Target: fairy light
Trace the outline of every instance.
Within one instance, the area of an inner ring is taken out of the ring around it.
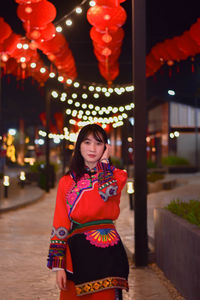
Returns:
[[[73,110],[72,112],[72,116],[75,117],[76,117],[77,113],[77,110]]]
[[[92,96],[97,99],[98,97],[99,99],[99,95],[100,94],[96,93]]]
[[[94,107],[94,105],[92,104],[90,104],[88,105],[89,109],[93,109]]]
[[[31,68],[36,68],[36,63],[32,63],[30,64]]]
[[[78,107],[80,106],[80,102],[75,102],[75,106]]]
[[[89,91],[94,91],[95,90],[94,86],[90,86],[88,87]]]
[[[95,6],[96,4],[96,2],[94,1],[90,1],[89,4],[91,7]]]
[[[73,99],[76,99],[77,98],[77,94],[75,93],[73,93],[72,96]]]
[[[18,49],[22,49],[23,45],[20,43],[18,43],[17,46]]]
[[[105,96],[108,97],[110,97],[110,93],[109,92],[105,92]]]
[[[58,76],[58,80],[59,82],[63,82],[64,78],[63,76]]]
[[[88,96],[85,92],[83,95],[82,93],[82,98],[85,99],[89,98],[88,97]]]
[[[47,72],[46,71],[46,70],[43,66],[41,69],[40,67],[40,72],[43,73]]]
[[[101,90],[101,89],[98,85],[96,88],[97,93],[98,92],[102,91]]]
[[[71,19],[67,19],[65,23],[66,23],[67,26],[71,26],[72,24],[72,20]]]
[[[61,26],[57,26],[56,28],[56,32],[58,32],[59,33],[63,31],[61,30],[63,30]]]
[[[24,50],[26,50],[30,47],[29,46],[28,44],[24,44],[23,47]]]
[[[72,99],[68,99],[68,104],[71,104],[69,105],[73,104],[73,100]]]
[[[71,109],[67,109],[66,112],[67,115],[70,115],[71,113]]]
[[[82,8],[81,7],[77,7],[76,9],[76,13],[79,14],[83,13],[82,12]]]
[[[84,102],[82,105],[83,110],[84,109],[88,108],[87,107],[87,106]]]
[[[50,74],[49,72],[49,77],[52,78],[56,77],[55,76],[55,73],[51,72]]]
[[[70,85],[72,84],[72,80],[71,79],[67,79],[66,82],[69,86]]]
[[[78,82],[74,82],[74,87],[78,88],[80,85]]]
[[[51,94],[53,98],[57,98],[58,97],[58,93],[55,91],[54,90]]]
[[[120,106],[119,109],[120,112],[123,112],[124,111],[124,107],[122,106]]]
[[[25,62],[26,60],[26,58],[25,57],[21,57],[20,60],[20,62]]]

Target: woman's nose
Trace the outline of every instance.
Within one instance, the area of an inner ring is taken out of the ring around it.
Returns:
[[[94,143],[91,143],[91,145],[90,149],[93,151],[95,151],[96,147]]]

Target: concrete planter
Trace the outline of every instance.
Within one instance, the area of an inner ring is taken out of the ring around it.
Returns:
[[[148,193],[153,193],[158,192],[162,190],[168,190],[173,189],[176,185],[176,180],[174,179],[161,179],[163,180],[158,180],[154,182],[148,182]]]
[[[155,209],[154,212],[155,236],[155,251],[156,261],[158,265],[163,271],[168,279],[172,282],[179,291],[185,298],[187,300],[200,300],[200,228],[177,216],[165,209]]]

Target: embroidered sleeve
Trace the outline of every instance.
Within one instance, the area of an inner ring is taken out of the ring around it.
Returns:
[[[115,168],[108,163],[103,163],[99,162],[97,165],[98,177],[98,185],[99,193],[101,197],[104,201],[107,201],[109,197],[117,194],[118,187],[117,182],[113,175],[113,172]]]
[[[55,211],[54,213],[53,226],[51,234],[51,241],[50,243],[47,267],[51,269],[57,268],[61,268],[65,269],[66,267],[66,241],[67,237],[70,227],[70,221],[68,217],[65,196],[66,192],[64,186],[66,180],[64,176],[59,182],[57,193]]]
[[[121,193],[121,191],[125,184],[127,179],[127,172],[123,170],[117,169],[113,166],[112,166],[108,163],[103,163],[99,162],[97,165],[98,175],[98,185],[99,193],[101,197],[104,201],[107,201],[109,197],[114,196]]]

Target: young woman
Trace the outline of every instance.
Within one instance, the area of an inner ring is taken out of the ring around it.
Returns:
[[[79,133],[71,163],[68,174],[62,177],[59,183],[57,194],[56,204],[48,260],[48,267],[56,271],[56,276],[57,284],[61,291],[60,296],[60,300],[73,300],[77,299],[81,300],[118,300],[122,299],[122,289],[128,290],[128,276],[129,270],[127,257],[122,243],[113,223],[118,218],[120,210],[119,206],[121,191],[126,182],[127,176],[126,172],[116,168],[109,163],[109,146],[107,143],[107,136],[104,130],[97,124],[84,126]]]

